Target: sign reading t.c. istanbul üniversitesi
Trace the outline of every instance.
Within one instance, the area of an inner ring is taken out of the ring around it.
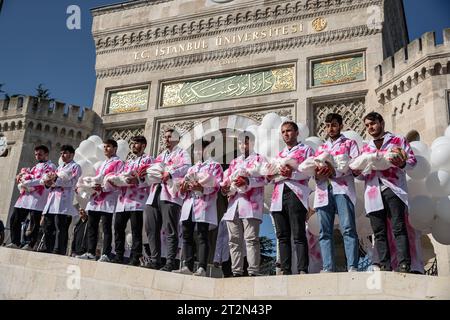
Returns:
[[[202,39],[185,41],[172,44],[164,44],[156,45],[144,50],[133,52],[134,58],[135,61],[179,55],[205,51],[208,50],[215,50],[229,47],[235,45],[241,45],[255,43],[260,41],[280,39],[299,34],[304,31],[304,27],[302,23],[294,23],[280,26],[271,26],[264,28],[232,33],[226,33],[216,36]]]

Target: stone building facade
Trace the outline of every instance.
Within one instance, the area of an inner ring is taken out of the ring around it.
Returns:
[[[102,117],[103,135],[126,139],[140,132],[150,138],[150,153],[155,155],[161,150],[160,137],[165,127],[176,127],[184,136],[198,131],[209,132],[216,130],[243,129],[250,125],[260,123],[265,114],[272,112],[307,124],[312,134],[324,137],[323,119],[328,112],[337,111],[345,117],[345,128],[364,134],[363,116],[374,109],[384,115],[388,129],[416,140],[420,138],[428,143],[441,134],[449,122],[449,94],[448,57],[450,53],[449,30],[444,31],[444,44],[436,44],[433,33],[427,33],[422,38],[409,43],[403,0],[228,0],[138,0],[93,9],[93,33],[97,55],[96,67],[97,79],[93,110]],[[440,272],[449,273],[449,248],[435,245],[436,254],[440,255]],[[234,143],[226,137],[223,144]]]
[[[2,173],[0,183],[0,219],[6,223],[18,196],[18,190],[15,184],[15,178],[20,168],[33,166],[35,162],[34,157],[34,147],[41,144],[48,146],[50,150],[50,159],[56,164],[58,163],[60,147],[65,144],[70,144],[76,147],[85,139],[92,134],[97,116],[94,112],[75,106],[71,106],[60,102],[44,100],[40,101],[36,97],[26,96],[17,96],[10,99],[0,101],[0,137],[7,141],[7,151],[0,156],[0,172]]]

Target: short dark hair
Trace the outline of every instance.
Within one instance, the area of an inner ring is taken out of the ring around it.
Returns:
[[[295,122],[291,120],[286,120],[288,121],[284,121],[281,126],[282,127],[286,125],[291,125],[297,133],[299,131],[299,127],[298,126]]]
[[[44,145],[39,145],[34,148],[35,153],[36,151],[40,151],[40,150],[44,152],[45,154],[49,154],[49,150],[48,147],[47,147]]]
[[[343,124],[343,119],[341,115],[336,113],[328,113],[325,119],[325,123],[330,123],[334,120],[336,120],[340,126],[341,125]]]
[[[118,146],[117,142],[113,139],[106,139],[108,140],[104,140],[103,143],[106,145],[110,145],[114,147],[114,148],[118,148]]]
[[[135,136],[130,139],[132,140],[130,141],[135,142],[147,145],[147,140],[144,136],[138,135],[140,136]]]
[[[178,131],[176,129],[172,128],[167,128],[169,129],[164,130],[164,134],[168,132],[172,133],[172,140],[177,141],[181,140],[180,139],[180,135]],[[175,138],[174,136],[175,134]],[[176,139],[178,140],[175,140]]]
[[[364,123],[367,120],[374,121],[378,120],[380,123],[385,121],[384,120],[380,113],[378,113],[373,111],[373,112],[368,113],[363,119]]]
[[[62,152],[66,152],[66,151],[73,154],[75,153],[75,150],[73,146],[71,145],[62,145],[60,151]]]

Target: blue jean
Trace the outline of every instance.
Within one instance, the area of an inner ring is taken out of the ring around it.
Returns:
[[[333,239],[334,220],[337,212],[339,219],[341,232],[343,236],[347,265],[347,269],[358,267],[359,253],[359,245],[355,221],[355,209],[353,204],[347,195],[341,194],[334,195],[331,188],[328,189],[328,205],[320,208],[316,208],[320,223],[320,232],[319,241],[323,263],[323,270],[332,272],[336,271],[335,260],[335,253]]]

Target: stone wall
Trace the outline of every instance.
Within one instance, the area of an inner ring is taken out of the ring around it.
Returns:
[[[337,273],[260,277],[230,278],[222,279],[188,276],[153,270],[108,263],[101,263],[59,256],[25,251],[0,248],[0,299],[36,299],[40,300],[57,299],[123,300],[134,299],[183,299],[188,300],[203,299],[251,300],[258,299],[268,300],[279,299],[433,299],[450,299],[450,278],[385,272],[369,273],[364,272],[354,273]]]

